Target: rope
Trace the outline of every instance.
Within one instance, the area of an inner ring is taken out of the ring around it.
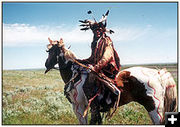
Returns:
[[[101,77],[98,73],[87,66],[79,62],[75,59],[71,57],[71,58],[73,61],[74,62],[83,67],[90,70],[96,75],[100,78],[106,81],[110,84],[112,84],[112,85],[109,85],[112,87],[116,90],[118,91],[118,96],[117,100],[114,105],[114,108],[112,109],[114,109],[112,113],[110,114],[109,115],[109,120],[111,118],[116,111],[119,105],[120,100],[120,96],[121,92],[115,85],[114,86],[113,83],[102,76]],[[95,96],[90,99],[88,105],[85,110],[83,116],[84,118],[87,114],[88,108],[89,108],[91,103],[100,93],[100,89],[99,89]],[[74,79],[76,77],[78,76],[76,74],[73,78],[73,79],[71,79],[68,83]]]
[[[71,81],[70,79],[66,84],[65,82],[66,86],[68,84],[75,79],[78,75],[78,73],[76,73],[72,79],[71,77]]]

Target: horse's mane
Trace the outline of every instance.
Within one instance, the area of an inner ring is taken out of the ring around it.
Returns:
[[[73,62],[74,60],[75,58],[76,60],[76,57],[74,53],[68,49],[66,49],[63,45],[62,51],[63,49],[64,57],[65,59]]]

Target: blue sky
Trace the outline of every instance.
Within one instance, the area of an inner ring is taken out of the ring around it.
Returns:
[[[114,30],[116,34],[109,35],[112,40],[121,60],[121,64],[133,64],[156,63],[168,63],[177,62],[177,3],[4,3],[2,8],[3,10],[3,69],[21,69],[44,68],[44,63],[47,57],[47,53],[45,52],[48,42],[47,38],[49,37],[53,40],[57,40],[62,37],[67,47],[71,45],[71,50],[75,53],[78,58],[86,58],[90,55],[91,51],[90,47],[93,35],[91,31],[82,32],[80,29],[78,20],[91,19],[93,18],[87,14],[88,9],[92,11],[96,20],[99,20],[104,13],[110,8],[110,12],[108,18],[108,24],[107,28]]]

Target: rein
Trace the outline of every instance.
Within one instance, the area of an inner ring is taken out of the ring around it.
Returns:
[[[104,80],[110,84],[112,84],[107,87],[113,91],[118,91],[119,94],[117,99],[114,105],[112,113],[109,114],[105,117],[108,117],[108,119],[112,118],[112,117],[116,111],[119,105],[120,100],[120,96],[121,92],[114,84],[114,83],[110,81],[103,77],[103,75],[99,75],[98,73],[87,66],[83,64],[72,58],[73,61],[79,65],[87,69],[89,69],[97,76],[101,79]],[[100,89],[99,89],[95,96],[90,99],[87,107],[84,112],[83,116],[84,118],[87,114],[88,109],[91,103],[100,93]]]
[[[74,79],[80,74],[76,73],[76,75],[75,75],[66,83],[64,84],[66,85],[73,81],[74,81]]]
[[[91,70],[91,72],[100,78],[100,79],[105,81],[108,82],[109,85],[105,85],[112,91],[114,91],[115,94],[115,91],[118,91],[119,94],[118,95],[117,101],[115,102],[112,113],[108,115],[110,120],[110,118],[111,118],[117,109],[119,104],[120,99],[120,95],[121,91],[116,87],[112,81],[110,81],[107,79],[101,74],[101,75],[95,71],[93,70],[89,67],[79,62],[71,56],[69,56],[73,62],[84,68],[89,69],[87,70]],[[96,95],[92,98],[91,98],[85,111],[84,112],[83,117],[85,117],[87,113],[87,111],[91,103],[100,93],[100,88]],[[73,81],[74,81],[74,79],[80,74],[78,73],[72,77],[67,83],[65,83],[66,85]]]
[[[107,79],[102,75],[100,75],[100,74],[93,70],[89,67],[79,62],[71,56],[69,56],[73,62],[77,63],[78,65],[89,70],[92,70],[90,71],[94,73],[92,74],[94,74],[100,78],[100,79],[104,80],[110,84],[114,84],[114,82],[110,81]],[[76,74],[71,80],[66,83],[67,84],[72,81],[78,76]],[[115,89],[111,86],[108,87],[113,91],[115,91]],[[59,47],[61,48],[65,45],[64,44]],[[112,75],[114,75],[113,73]],[[63,67],[63,69],[64,69],[64,68]]]
[[[81,63],[74,59],[72,59],[74,62],[83,67],[90,70],[95,74],[102,79],[103,79],[109,82],[109,83],[113,83],[111,81],[107,80],[102,76],[101,77],[98,73],[87,66]],[[107,72],[109,72],[108,70]],[[113,73],[113,75],[114,75],[114,74]]]

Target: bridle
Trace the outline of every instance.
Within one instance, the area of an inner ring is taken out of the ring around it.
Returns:
[[[59,45],[59,41],[57,41],[57,44],[48,45],[47,48],[49,45],[50,49],[49,47],[47,51],[46,49],[46,52],[50,52],[50,50],[54,47],[52,46],[56,46],[57,49],[54,50],[57,50],[52,52],[55,52],[56,57],[57,61],[56,63],[59,64],[60,60],[60,56],[64,62],[65,60],[65,58],[63,56],[59,55],[63,52],[62,49],[64,45],[65,44]],[[68,65],[65,64],[64,66],[54,67],[51,69],[59,70],[63,70],[67,69]],[[59,50],[59,51],[58,52],[58,50]],[[55,66],[55,65],[54,64],[54,66]]]
[[[56,56],[57,58],[57,62],[59,65],[60,59],[61,58],[65,63],[65,60],[63,51],[62,47],[63,49],[64,44],[62,45],[59,47],[58,46],[58,50],[60,50],[60,53],[56,55],[58,56]],[[65,64],[62,66],[63,65],[59,66],[59,70],[66,70],[67,68],[67,67],[71,66],[67,63]],[[61,54],[62,53],[63,53],[62,57]]]

